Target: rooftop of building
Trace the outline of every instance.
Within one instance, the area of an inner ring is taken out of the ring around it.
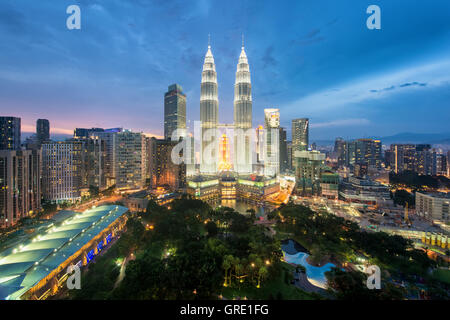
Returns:
[[[106,205],[87,210],[82,213],[67,211],[61,212],[59,219],[55,220],[44,228],[40,228],[24,241],[15,247],[10,247],[0,252],[0,300],[13,300],[18,299],[26,292],[33,287],[92,239],[99,234],[118,218],[128,211],[127,207],[112,205]]]
[[[440,192],[418,192],[420,191],[416,192],[422,194],[435,198],[450,199],[450,193]]]

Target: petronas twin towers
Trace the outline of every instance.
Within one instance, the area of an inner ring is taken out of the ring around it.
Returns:
[[[204,61],[202,74],[200,104],[201,136],[201,148],[200,171],[205,174],[216,174],[218,170],[218,143],[219,127],[234,127],[234,136],[233,161],[234,171],[240,174],[252,173],[252,141],[250,132],[252,127],[252,107],[251,84],[250,71],[247,57],[243,43],[237,66],[234,94],[234,126],[219,124],[218,114],[219,106],[217,76],[213,54],[209,45]]]

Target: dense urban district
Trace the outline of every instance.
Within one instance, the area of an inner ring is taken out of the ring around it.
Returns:
[[[292,118],[291,139],[287,138],[287,129],[280,126],[280,109],[264,108],[264,123],[253,127],[251,78],[248,58],[243,44],[237,65],[234,106],[234,124],[218,123],[219,104],[216,68],[211,46],[207,49],[201,74],[200,117],[199,128],[191,127],[186,119],[186,95],[179,84],[170,85],[164,96],[164,138],[159,138],[121,128],[74,128],[74,135],[64,140],[51,140],[49,119],[37,119],[35,133],[22,140],[21,118],[0,115],[0,299],[349,299],[450,299],[450,164],[450,146],[444,142],[414,143],[403,141],[382,144],[381,138],[337,139],[332,143],[309,142],[310,119]],[[67,286],[77,269],[81,272],[81,290]]]

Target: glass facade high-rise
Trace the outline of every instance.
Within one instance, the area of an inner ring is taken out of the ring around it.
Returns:
[[[307,118],[300,118],[298,119],[293,119],[292,122],[292,146],[293,152],[298,151],[303,151],[308,150],[309,140],[309,119]]]
[[[239,174],[248,174],[252,172],[252,135],[254,132],[250,130],[252,126],[252,106],[251,83],[249,64],[245,51],[244,46],[242,46],[237,66],[236,77],[234,91],[234,127],[235,131],[234,150],[234,170]]]
[[[164,94],[164,139],[171,139],[176,129],[177,131],[177,136],[175,140],[177,140],[181,137],[186,137],[186,97],[181,86],[177,84],[173,84],[168,87],[168,91]]]
[[[346,141],[342,138],[336,138],[335,142],[334,151],[336,158],[338,167],[339,166],[344,166],[346,162],[345,160],[346,154]]]
[[[218,139],[217,135],[218,117],[218,91],[217,76],[213,54],[212,54],[210,45],[208,45],[208,49],[204,61],[202,74],[200,100],[201,141],[200,168],[201,173],[214,174],[217,172],[218,158]]]
[[[19,150],[21,145],[21,119],[17,117],[6,117],[2,116],[0,119],[0,150]]]
[[[36,123],[36,135],[37,141],[39,145],[39,147],[42,143],[50,141],[50,125],[49,120],[45,119],[38,119]]]
[[[285,129],[281,127],[279,129],[279,157],[280,173],[285,173],[289,168],[288,160],[287,139],[287,134]]]

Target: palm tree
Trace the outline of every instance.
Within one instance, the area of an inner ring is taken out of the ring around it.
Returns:
[[[258,273],[258,279],[257,288],[261,288],[260,287],[261,280],[267,279],[266,278],[268,274],[268,271],[266,267],[263,266],[259,268]]]
[[[242,264],[238,261],[235,265],[235,275],[238,281],[238,285],[240,290],[241,284],[244,280],[243,279],[244,276],[242,274],[243,269],[244,269]]]
[[[450,259],[449,261],[450,255],[450,251],[448,248],[445,252],[447,259],[447,263],[449,266],[450,263]]]
[[[224,286],[228,286],[228,281],[231,285],[231,274],[230,272],[230,277],[228,277],[228,272],[231,268],[233,263],[233,256],[231,255],[226,255],[224,258],[222,265],[222,266],[224,269],[225,273]],[[229,278],[229,281],[228,280]]]

